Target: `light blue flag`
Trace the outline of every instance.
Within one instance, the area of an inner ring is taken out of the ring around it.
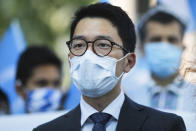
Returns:
[[[196,31],[196,1],[194,0],[188,0],[190,9],[194,23],[194,31]]]
[[[68,92],[67,93],[65,104],[64,103],[65,109],[70,110],[74,108],[79,104],[81,96],[81,94],[79,90],[77,88],[73,83],[73,81],[70,86],[70,88]]]
[[[99,0],[99,2],[104,2],[109,3],[109,0]]]
[[[26,45],[26,40],[25,42],[24,36],[18,21],[16,20],[14,20],[11,24],[7,31],[6,31],[4,35],[1,39],[0,44],[0,87],[8,96],[8,97],[10,104],[11,112],[13,113],[17,112],[19,106],[16,106],[18,102],[18,97],[15,90],[15,75],[16,71],[17,61],[21,52],[25,49]]]

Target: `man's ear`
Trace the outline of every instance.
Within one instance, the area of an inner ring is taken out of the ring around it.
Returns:
[[[145,42],[141,42],[139,45],[139,49],[143,57],[144,55],[145,57],[145,48],[144,50],[145,46],[146,43]]]
[[[22,84],[20,80],[16,80],[15,87],[17,94],[24,99],[26,98],[26,93],[25,95],[24,86],[23,88]]]
[[[124,72],[127,73],[133,68],[136,62],[136,57],[135,53],[130,53],[126,58],[125,65]]]
[[[70,60],[70,54],[68,52],[68,59],[69,67],[71,67],[71,64],[69,58]]]

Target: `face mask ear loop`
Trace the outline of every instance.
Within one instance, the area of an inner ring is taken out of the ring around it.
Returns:
[[[122,60],[127,57],[130,53],[127,53],[127,54],[118,60],[116,61],[118,62]],[[125,72],[122,72],[120,76],[116,78],[120,79],[122,76],[123,76]]]
[[[130,53],[127,53],[126,55],[116,61],[118,62],[122,60],[127,57]]]
[[[121,76],[123,76],[125,72],[122,72],[120,76],[116,78],[118,78],[119,79],[123,77]]]

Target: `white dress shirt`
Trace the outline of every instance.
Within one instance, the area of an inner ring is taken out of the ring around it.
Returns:
[[[102,112],[110,114],[112,116],[108,122],[105,126],[106,126],[106,131],[115,131],[116,129],[119,116],[121,108],[122,108],[123,103],[125,99],[124,92],[123,94],[122,90],[118,97],[109,104]],[[90,117],[88,116],[90,116],[95,113],[97,112],[99,112],[95,109],[84,100],[82,96],[81,99],[80,103],[81,113],[81,131],[92,131],[94,124],[92,120],[88,118]]]

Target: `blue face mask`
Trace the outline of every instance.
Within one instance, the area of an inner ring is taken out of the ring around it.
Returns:
[[[26,105],[27,107],[27,111],[31,113],[35,112],[39,112],[54,111],[58,109],[60,105],[62,96],[62,92],[61,94],[60,90],[55,89],[51,87],[46,87],[44,88],[39,88],[32,90],[28,91],[27,94],[27,101]]]
[[[163,42],[154,42],[150,43],[146,43],[144,48],[146,56],[146,60],[152,73],[157,77],[163,79],[170,77],[175,74],[176,74],[179,68],[181,60],[182,50],[181,48],[176,46],[169,43]]]

